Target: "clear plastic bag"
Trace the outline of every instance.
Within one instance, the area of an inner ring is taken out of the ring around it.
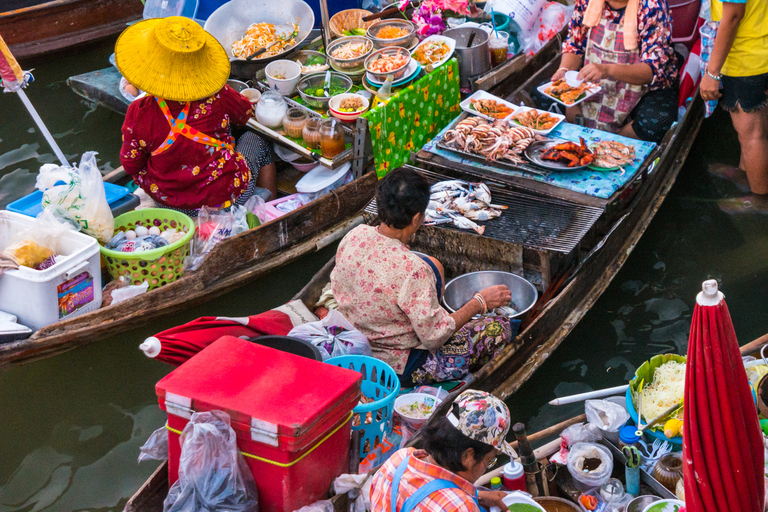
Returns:
[[[566,428],[561,434],[561,449],[558,453],[551,457],[550,461],[560,464],[566,464],[569,454],[569,448],[578,443],[586,443],[599,441],[603,437],[597,426],[590,423],[579,423]]]
[[[582,491],[603,485],[611,476],[613,469],[613,457],[609,450],[600,444],[583,442],[572,445],[567,460],[567,467],[570,473],[573,477],[576,488]],[[600,459],[600,465],[585,472],[589,459]]]
[[[152,433],[145,443],[140,449],[140,453],[138,457],[138,462],[142,462],[146,460],[168,460],[168,432],[165,426],[163,426]]]
[[[114,231],[114,218],[106,198],[102,177],[95,158],[96,152],[85,152],[78,167],[66,167],[47,164],[42,166],[35,186],[43,192],[42,206],[44,210],[55,206],[54,215],[78,221],[82,231],[103,243],[107,243],[112,238]],[[64,185],[55,185],[60,181],[64,181]]]
[[[321,500],[308,505],[303,507],[294,512],[334,512],[334,507],[332,502],[328,500]]]
[[[629,418],[629,413],[622,407],[616,403],[606,400],[587,400],[585,403],[585,410],[588,422],[593,425],[597,426],[599,429],[611,432],[616,432],[626,423]]]
[[[320,351],[324,360],[334,357],[345,355],[363,355],[372,356],[370,346],[366,337],[349,322],[336,310],[330,310],[328,314],[320,321],[303,324],[295,327],[289,332],[288,336],[298,338],[309,342],[316,346]]]
[[[164,502],[164,512],[200,512],[205,511],[228,512],[258,512],[257,488],[251,472],[237,446],[235,431],[231,428],[229,415],[222,411],[194,413],[182,432],[180,440],[182,447],[179,463],[179,479],[172,485]]]
[[[230,212],[211,210],[205,206],[200,209],[196,220],[196,230],[190,246],[190,252],[184,263],[184,271],[194,271],[202,264],[205,258],[215,246],[222,240],[232,236],[236,221],[234,214]]]
[[[268,221],[266,210],[266,202],[260,195],[255,195],[250,198],[247,201],[244,205],[247,211],[246,216],[249,228],[254,228]]]
[[[16,233],[11,239],[8,245],[3,252],[19,264],[32,268],[39,268],[41,264],[50,258],[56,256],[56,260],[61,262],[62,258],[59,241],[61,236],[67,232],[78,230],[72,223],[62,220],[50,210],[43,210],[37,217],[33,225]]]
[[[557,2],[547,2],[541,9],[539,15],[529,30],[523,29],[518,35],[518,39],[522,51],[525,51],[527,55],[531,56],[537,52],[550,40],[558,34],[569,21],[573,12],[573,7],[564,5]]]

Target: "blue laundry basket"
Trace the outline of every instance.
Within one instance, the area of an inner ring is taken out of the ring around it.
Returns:
[[[400,389],[400,382],[394,369],[386,363],[371,357],[359,355],[349,355],[330,358],[324,362],[343,368],[357,371],[363,375],[362,386],[362,394],[374,400],[370,403],[357,405],[353,410],[354,415],[352,430],[361,430],[363,433],[360,444],[360,458],[363,459],[370,450],[392,433],[393,421],[394,403]],[[372,422],[366,425],[366,416],[371,412]],[[356,419],[359,419],[359,425],[355,427]]]

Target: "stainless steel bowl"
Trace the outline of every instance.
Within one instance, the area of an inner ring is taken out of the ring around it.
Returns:
[[[339,38],[328,45],[327,55],[333,68],[340,72],[349,73],[364,72],[364,65],[366,58],[370,55],[374,48],[371,40],[363,36],[349,36]],[[366,45],[366,51],[358,57],[347,59],[341,59],[333,57],[334,51],[346,44],[351,43],[362,43]]]
[[[387,47],[374,51],[365,61],[365,69],[379,81],[385,81],[389,75],[392,75],[395,82],[404,76],[410,63],[411,58],[409,50],[399,47]],[[394,70],[386,72],[375,72],[370,69],[371,64],[383,56],[396,55],[398,54],[402,55],[406,57],[406,63],[402,66]]]
[[[629,512],[641,512],[651,504],[661,500],[661,498],[656,496],[650,495],[642,495],[633,499],[627,506],[626,511]]]
[[[395,20],[384,20],[371,25],[367,30],[366,36],[373,42],[375,49],[393,46],[408,48],[411,44],[416,36],[416,26],[411,21],[394,19]],[[409,31],[407,35],[392,39],[379,38],[377,35],[380,30],[389,26],[399,28],[404,28]]]
[[[508,272],[488,270],[469,273],[455,278],[446,284],[443,303],[450,312],[455,312],[471,300],[474,294],[490,286],[499,285],[505,285],[510,289],[514,306],[518,313],[511,318],[519,318],[523,316],[530,310],[537,300],[538,293],[535,287],[523,278]]]
[[[312,57],[318,57],[323,59],[323,65],[324,69],[317,71],[308,72],[306,73],[302,71],[301,75],[308,75],[326,71],[329,67],[329,61],[328,57],[324,54],[320,52],[309,50],[303,50],[299,51],[295,59],[299,63],[303,66],[307,64],[305,63]]]
[[[332,94],[328,97],[320,97],[307,94],[305,90],[309,88],[314,88],[323,87],[326,73],[319,73],[304,77],[298,84],[298,90],[301,97],[310,107],[314,108],[327,109],[329,101],[334,94]],[[348,77],[342,74],[332,72],[330,82],[331,86],[335,85],[344,87],[346,89],[336,94],[345,93],[350,91],[352,87],[352,80]]]

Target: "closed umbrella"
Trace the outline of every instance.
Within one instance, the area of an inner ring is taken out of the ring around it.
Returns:
[[[764,498],[764,449],[756,409],[727,306],[715,280],[704,281],[694,309],[688,348],[684,406],[683,449],[685,499],[688,512],[759,512],[763,510]]]
[[[212,343],[223,336],[230,336],[248,338],[266,335],[286,335],[293,327],[293,322],[287,314],[275,310],[271,310],[260,314],[247,317],[232,318],[228,317],[202,317],[187,323],[161,332],[145,340],[139,347],[147,356],[175,366],[180,365]]]

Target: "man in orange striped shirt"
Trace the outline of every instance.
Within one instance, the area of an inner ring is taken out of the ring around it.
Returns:
[[[480,512],[494,505],[506,510],[506,506],[501,500],[506,494],[500,491],[478,491],[472,483],[493,466],[500,452],[516,457],[514,451],[505,439],[510,426],[510,415],[507,407],[501,400],[485,392],[468,390],[458,396],[450,413],[445,417],[435,419],[424,431],[425,450],[405,449],[397,451],[382,467],[373,478],[371,490],[372,512]]]

